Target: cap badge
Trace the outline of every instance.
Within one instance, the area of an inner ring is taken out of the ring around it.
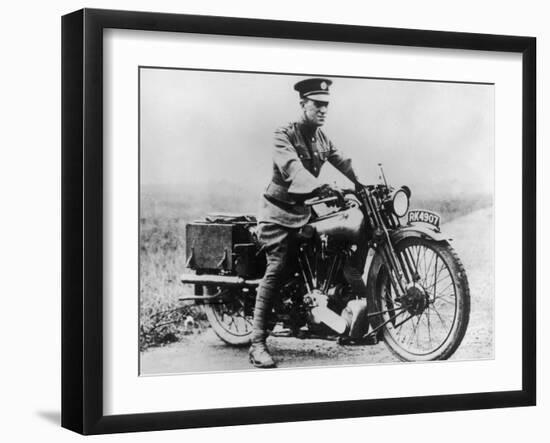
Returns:
[[[327,88],[327,83],[323,81],[324,82],[321,82],[320,86],[322,90],[326,90]]]

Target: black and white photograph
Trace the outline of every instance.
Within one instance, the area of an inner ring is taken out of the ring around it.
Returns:
[[[494,325],[495,84],[491,83],[395,78],[329,76],[323,73],[255,72],[176,68],[168,66],[139,66],[139,372],[140,376],[277,369],[392,364],[411,362],[492,360],[498,335]]]
[[[454,5],[434,0],[375,2],[305,0],[111,1],[6,2],[2,32],[3,161],[2,165],[2,412],[1,441],[73,443],[91,435],[94,441],[229,443],[334,443],[349,439],[389,443],[544,442],[550,410],[549,356],[550,324],[546,319],[550,281],[545,278],[550,262],[550,156],[546,147],[550,117],[550,28],[544,2],[463,1]]]

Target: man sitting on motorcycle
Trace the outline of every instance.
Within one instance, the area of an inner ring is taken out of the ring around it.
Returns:
[[[276,131],[273,155],[273,175],[261,201],[258,236],[261,244],[266,253],[267,265],[265,274],[258,288],[254,312],[252,343],[249,352],[249,359],[254,366],[262,368],[270,368],[276,365],[266,346],[266,322],[271,302],[288,276],[289,265],[295,257],[297,244],[296,235],[301,227],[308,223],[311,216],[311,209],[303,203],[312,196],[327,197],[337,194],[328,186],[320,183],[318,176],[325,161],[329,161],[334,167],[355,183],[356,177],[349,158],[336,148],[320,128],[325,122],[329,100],[329,91],[332,81],[324,78],[309,78],[296,83],[294,89],[299,93],[302,116],[300,120],[282,127]],[[344,268],[344,274],[354,293],[365,297],[366,289],[362,278],[361,259],[352,257]]]

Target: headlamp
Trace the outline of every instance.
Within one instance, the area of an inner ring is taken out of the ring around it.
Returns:
[[[405,216],[408,210],[409,206],[409,199],[411,194],[409,188],[404,186],[394,192],[391,199],[392,205],[392,209],[395,215],[399,217]]]

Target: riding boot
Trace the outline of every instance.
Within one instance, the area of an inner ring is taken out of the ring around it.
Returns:
[[[252,337],[251,339],[252,343],[249,352],[249,360],[255,367],[262,368],[274,368],[276,365],[266,346],[266,339],[267,335],[266,330],[266,320],[270,298],[269,295],[269,291],[267,291],[260,285],[257,296],[255,305]]]
[[[261,368],[275,368],[276,364],[269,352],[266,345],[265,341],[253,343],[250,348],[249,353],[249,359],[252,364],[256,367]]]

